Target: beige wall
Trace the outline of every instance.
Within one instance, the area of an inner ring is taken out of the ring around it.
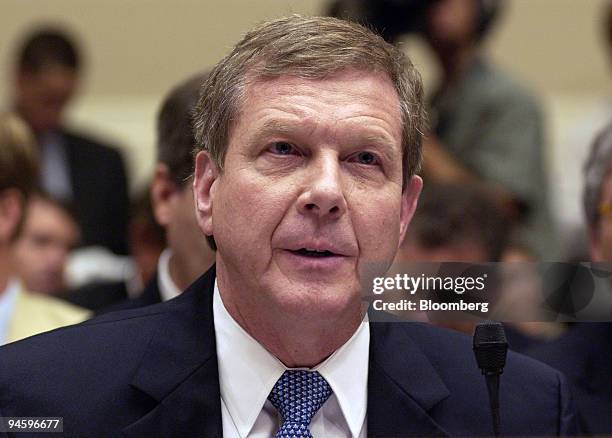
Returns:
[[[153,118],[161,96],[177,81],[197,71],[211,66],[255,23],[266,18],[294,13],[315,14],[322,10],[326,0],[9,0],[0,0],[0,100],[7,102],[10,96],[10,67],[11,53],[17,38],[25,28],[41,21],[65,22],[81,38],[83,47],[87,50],[88,72],[82,95],[72,111],[73,122],[104,133],[124,147],[134,176],[133,184],[143,183],[149,173],[153,160]],[[609,62],[605,55],[600,18],[607,0],[510,0],[506,11],[489,44],[490,51],[498,62],[517,75],[542,96],[550,115],[552,154],[564,154],[555,149],[570,113],[580,113],[580,107],[603,95],[612,96]],[[422,48],[412,42],[410,49],[430,84],[433,70]]]
[[[319,10],[323,1],[299,0],[126,0],[0,0],[2,11],[0,15],[0,41],[12,43],[22,30],[33,23],[50,20],[66,23],[81,37],[88,52],[89,64],[88,92],[96,95],[117,94],[142,95],[158,94],[184,75],[214,65],[252,24],[267,18],[295,12],[313,14]],[[9,44],[2,43],[0,55],[3,69],[6,65]]]
[[[493,38],[491,48],[494,55],[501,63],[529,80],[535,87],[549,93],[592,93],[599,94],[604,87],[610,90],[610,60],[606,55],[602,18],[609,0],[516,0],[509,2],[508,14],[501,23],[500,31]]]
[[[326,0],[40,0],[0,0],[0,71],[7,74],[11,50],[17,37],[27,27],[42,21],[55,21],[68,24],[83,41],[83,46],[88,50],[89,68],[87,92],[96,95],[116,94],[145,95],[156,94],[183,75],[213,65],[250,26],[261,20],[290,13],[316,14],[323,9]],[[600,15],[607,0],[509,0],[507,9],[491,41],[491,50],[498,60],[542,90],[554,92],[593,92],[607,85],[609,78],[599,23]],[[6,80],[0,83],[0,97],[7,92]]]

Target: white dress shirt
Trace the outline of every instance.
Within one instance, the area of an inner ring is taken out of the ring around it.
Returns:
[[[21,285],[19,280],[13,278],[9,280],[4,291],[0,292],[0,346],[7,342],[8,336],[9,325],[13,316],[13,313],[18,294],[21,289]]]
[[[73,200],[73,194],[69,164],[63,137],[59,133],[51,132],[46,134],[40,139],[41,153],[41,182],[44,189],[56,198],[68,201]]]
[[[225,308],[215,280],[213,310],[219,370],[223,435],[227,438],[271,438],[280,427],[281,418],[267,397],[277,381],[288,368],[241,328]],[[369,348],[369,326],[367,316],[350,339],[327,359],[311,370],[319,372],[331,386],[333,393],[313,418],[310,425],[310,430],[314,438],[336,438],[341,437],[366,438],[367,387]]]
[[[172,252],[170,248],[167,248],[162,251],[158,260],[157,275],[158,286],[162,302],[164,302],[174,298],[181,294],[181,290],[176,285],[170,276],[169,263],[172,256]]]

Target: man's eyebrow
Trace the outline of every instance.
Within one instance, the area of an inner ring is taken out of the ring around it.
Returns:
[[[370,146],[374,147],[383,154],[386,159],[392,161],[398,159],[395,155],[396,151],[402,153],[401,144],[397,145],[395,141],[390,136],[380,133],[370,133],[362,134],[356,131],[355,136],[359,142],[359,146]]]
[[[395,148],[396,144],[393,139],[386,135],[382,134],[370,133],[372,134],[367,134],[363,135],[362,140],[366,145],[369,144],[391,148]],[[361,135],[358,132],[357,135]]]
[[[277,136],[283,136],[291,134],[303,128],[300,123],[288,121],[283,121],[276,119],[270,119],[257,126],[255,130],[248,137],[248,142],[252,144],[258,144],[267,141],[272,137]]]
[[[265,121],[262,125],[257,128],[255,135],[257,138],[262,137],[270,135],[287,134],[293,132],[297,129],[301,128],[301,124],[293,122],[282,121],[275,119]]]

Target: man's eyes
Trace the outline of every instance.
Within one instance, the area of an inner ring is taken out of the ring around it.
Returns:
[[[280,155],[291,155],[299,153],[294,146],[287,142],[275,142],[267,149],[272,153]]]
[[[350,155],[346,160],[348,162],[354,163],[366,166],[374,166],[381,165],[381,162],[378,156],[374,153],[367,151],[362,151]],[[298,148],[289,142],[282,141],[278,141],[271,144],[267,149],[268,152],[280,156],[301,155],[302,153]]]
[[[352,159],[354,161],[360,164],[367,165],[377,165],[381,163],[379,161],[375,154],[365,151],[364,152],[360,152],[354,155]]]

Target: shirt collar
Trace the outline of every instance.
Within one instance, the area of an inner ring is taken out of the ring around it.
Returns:
[[[236,322],[225,308],[215,280],[213,303],[213,310],[219,371],[219,379],[221,396],[240,435],[247,436],[264,406],[270,392],[277,381],[288,368],[254,339]],[[337,399],[352,436],[358,437],[366,416],[367,402],[367,385],[369,350],[369,326],[367,314],[359,327],[350,339],[327,359],[311,370],[320,372],[330,385]]]
[[[345,419],[353,437],[358,437],[366,416],[367,404],[367,388],[369,357],[369,349],[370,335],[368,317],[366,313],[364,319],[350,339],[321,364],[314,368],[328,381],[337,398]]]
[[[3,345],[7,339],[8,329],[12,316],[17,296],[22,288],[20,281],[14,278],[10,279],[4,291],[0,292],[0,345]]]
[[[172,279],[170,274],[169,263],[172,256],[172,252],[170,248],[166,248],[161,254],[158,261],[158,285],[162,301],[167,301],[178,296],[181,292]]]

